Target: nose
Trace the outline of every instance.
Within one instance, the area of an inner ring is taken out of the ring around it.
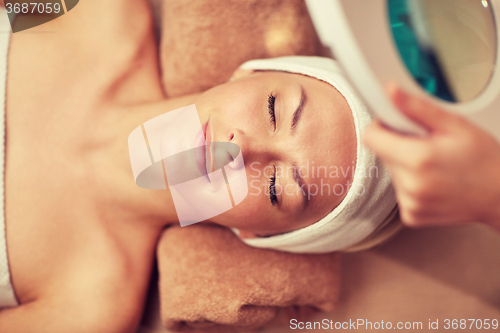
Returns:
[[[245,163],[249,163],[257,161],[264,163],[277,158],[279,154],[277,148],[276,142],[266,136],[253,135],[251,136],[241,130],[232,130],[229,134],[228,138],[230,142],[237,144],[240,147]]]

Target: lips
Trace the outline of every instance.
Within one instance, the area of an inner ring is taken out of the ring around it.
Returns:
[[[209,127],[209,121],[207,121],[202,127],[198,133],[195,138],[195,144],[194,142],[196,153],[196,164],[198,168],[202,175],[207,175],[209,170],[211,170],[210,153],[209,145],[210,143],[211,133],[208,131]],[[209,138],[207,141],[207,132]]]
[[[210,121],[209,119],[204,127],[204,133],[206,144],[206,148],[205,152],[206,156],[206,170],[211,170],[212,173],[214,170],[213,162],[212,149],[211,151],[212,135],[210,125]]]
[[[201,123],[195,104],[162,114],[136,128],[129,138],[129,150],[133,169],[137,184],[144,188],[163,189],[167,186],[170,192],[180,224],[185,226],[209,219],[231,209],[242,201],[248,194],[248,188],[246,172],[238,145],[231,142],[217,142],[209,122]],[[235,168],[233,162],[239,158],[241,167]],[[207,156],[211,158],[211,165],[207,168]],[[139,159],[135,162],[132,154],[136,154]],[[144,147],[148,141],[151,146]]]

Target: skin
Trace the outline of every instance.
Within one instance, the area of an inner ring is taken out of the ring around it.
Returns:
[[[425,137],[407,136],[391,131],[377,121],[365,131],[364,142],[380,156],[391,172],[394,186],[396,190],[402,220],[407,226],[414,227],[452,225],[469,222],[479,222],[487,224],[500,231],[500,175],[498,171],[500,166],[500,144],[491,136],[462,117],[449,113],[426,101],[408,94],[395,86],[389,86],[387,90],[395,105],[407,116],[427,129],[428,133]]]
[[[21,306],[0,311],[0,332],[134,332],[140,320],[154,256],[156,240],[161,229],[157,218],[166,215],[160,196],[137,188],[130,176],[127,148],[127,134],[139,123],[165,110],[186,105],[186,101],[169,101],[163,104],[149,9],[145,2],[99,1],[83,1],[73,11],[25,34],[19,33],[12,36],[10,52],[7,101],[6,194],[6,226],[9,259],[12,281]],[[136,25],[131,26],[127,17],[134,17]]]
[[[5,189],[6,193],[6,225],[9,261],[13,285],[21,306],[0,311],[0,332],[26,332],[135,332],[141,317],[155,253],[157,239],[165,225],[178,223],[170,192],[163,190],[147,190],[139,188],[132,177],[127,142],[128,134],[141,123],[165,112],[196,103],[202,122],[210,116],[216,140],[233,139],[242,149],[245,160],[268,164],[285,164],[293,159],[300,165],[311,159],[318,165],[351,165],[355,151],[349,145],[348,137],[354,135],[354,127],[345,102],[333,87],[313,79],[290,74],[270,73],[246,73],[234,81],[201,94],[165,100],[161,86],[150,9],[145,1],[107,1],[87,0],[78,4],[78,9],[44,25],[12,36],[10,51],[7,102],[7,129]],[[298,208],[296,197],[282,198],[282,207],[273,207],[263,195],[248,197],[235,209],[215,218],[212,222],[245,229],[249,236],[288,231],[318,220],[334,207],[343,197],[311,198],[311,207],[304,211]],[[287,129],[291,115],[300,98],[298,85],[303,86],[307,94],[303,117],[293,139]],[[276,91],[277,131],[272,131],[267,116],[268,94]],[[348,182],[347,178],[324,179],[332,184]],[[290,178],[281,177],[279,182],[290,183]],[[305,178],[307,184],[321,180]],[[249,213],[255,218],[245,220]],[[331,150],[325,155],[324,146]],[[311,218],[302,220],[295,215]]]
[[[210,220],[215,223],[239,229],[243,237],[252,237],[275,234],[298,229],[318,221],[337,206],[347,193],[348,182],[352,180],[352,166],[356,158],[356,139],[352,114],[347,103],[341,94],[329,84],[302,75],[267,72],[248,73],[237,73],[238,79],[216,87],[206,92],[195,100],[202,124],[209,120],[212,141],[226,141],[238,144],[242,151],[249,183],[249,195],[234,208]],[[274,167],[282,171],[276,178],[277,203],[273,206],[269,198],[269,178],[274,172]],[[338,177],[329,177],[330,173],[313,171],[312,165],[316,166],[334,166],[351,171],[344,175],[340,173]],[[301,117],[294,131],[291,130],[293,115],[301,100],[301,87],[304,87],[305,101]],[[304,183],[302,190],[309,193],[305,199],[293,176],[292,163],[300,170]],[[272,92],[275,97],[275,125],[269,120],[268,97]],[[336,195],[331,189],[337,184],[339,190]],[[323,196],[320,189],[323,183]]]

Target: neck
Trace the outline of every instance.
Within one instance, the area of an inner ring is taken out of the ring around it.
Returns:
[[[95,160],[98,165],[95,169],[108,178],[107,182],[112,184],[111,188],[112,194],[100,194],[103,198],[102,203],[107,207],[113,206],[122,212],[126,212],[130,219],[139,223],[161,228],[166,225],[179,223],[169,188],[163,190],[153,190],[140,188],[134,181],[128,149],[128,135],[136,128],[148,120],[169,111],[192,104],[197,94],[182,97],[123,109],[112,110],[113,133],[107,133],[108,143],[104,147]]]

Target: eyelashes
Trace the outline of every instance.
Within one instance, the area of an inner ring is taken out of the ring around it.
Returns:
[[[273,125],[274,129],[276,129],[275,109],[275,99],[276,99],[272,92],[270,93],[268,97],[268,111],[270,119],[271,124]]]
[[[272,176],[270,177],[269,194],[269,199],[272,206],[274,206],[276,205],[278,201],[275,188],[276,176],[276,168],[274,165],[273,169],[274,168]]]
[[[276,205],[278,201],[275,188],[276,186],[276,168],[274,165],[273,169],[274,167],[273,173],[269,179],[269,200],[272,206]],[[268,110],[270,121],[273,126],[274,130],[276,130],[275,106],[275,104],[276,96],[271,92],[268,97]]]

